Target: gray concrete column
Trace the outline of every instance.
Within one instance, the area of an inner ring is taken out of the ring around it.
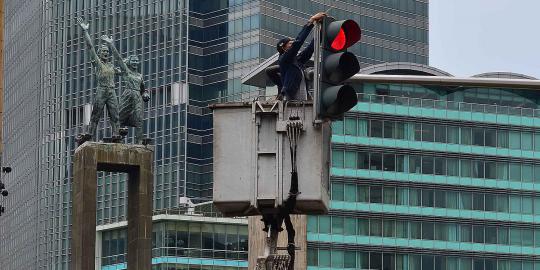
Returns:
[[[128,247],[127,264],[129,270],[151,270],[152,207],[153,185],[153,148],[149,146],[106,143],[87,142],[76,149],[74,159],[72,230],[72,270],[96,270],[96,205],[97,171],[116,172],[128,173]]]

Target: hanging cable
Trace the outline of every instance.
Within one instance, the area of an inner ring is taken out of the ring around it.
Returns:
[[[303,120],[306,117],[300,118],[298,109],[292,111],[286,125],[286,134],[288,138],[291,158],[291,181],[288,196],[283,205],[279,207],[277,213],[264,214],[262,220],[264,224],[264,231],[272,235],[273,230],[276,234],[283,230],[281,226],[284,221],[287,232],[287,239],[288,243],[286,248],[289,255],[289,259],[288,262],[281,260],[284,256],[277,255],[272,252],[267,258],[271,258],[273,269],[284,270],[294,270],[295,256],[296,249],[295,242],[295,232],[290,215],[294,210],[296,206],[297,196],[300,194],[298,184],[297,157],[298,142],[303,129]],[[287,108],[287,102],[285,106]]]
[[[294,210],[296,203],[297,196],[299,195],[297,164],[297,151],[299,138],[303,128],[303,124],[298,115],[298,111],[296,111],[296,115],[290,116],[287,125],[287,135],[290,144],[291,160],[291,183],[288,197],[284,204],[284,206],[281,210],[281,217],[283,218],[287,232],[288,240],[287,250],[290,258],[288,269],[294,269],[295,253],[296,249],[295,242],[295,231],[291,220],[290,215]]]

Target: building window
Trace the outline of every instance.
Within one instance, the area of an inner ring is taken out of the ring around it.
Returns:
[[[367,137],[365,136],[389,139],[423,141],[430,142],[495,147],[509,149],[517,149],[529,151],[540,151],[540,135],[533,132],[498,129],[473,128],[462,126],[455,126],[443,124],[432,124],[387,120],[370,120],[347,117],[344,121],[338,121],[333,123],[334,134]]]
[[[413,173],[420,174],[430,174],[467,177],[482,179],[486,179],[509,180],[519,182],[540,182],[540,164],[532,164],[521,162],[498,162],[475,159],[457,159],[453,158],[413,155],[397,155],[393,153],[388,153],[357,151],[346,151],[333,149],[332,154],[332,166],[338,168],[369,170],[378,170]]]

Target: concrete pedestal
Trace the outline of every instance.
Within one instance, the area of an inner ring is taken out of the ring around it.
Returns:
[[[108,143],[86,142],[75,150],[73,172],[74,178],[73,182],[72,231],[71,246],[72,252],[71,263],[71,270],[95,270],[96,220],[97,171],[116,172],[128,173],[128,245],[127,264],[129,270],[151,270],[152,221],[153,169],[153,148],[149,146]]]

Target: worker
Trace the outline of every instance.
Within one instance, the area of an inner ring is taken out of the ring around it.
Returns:
[[[307,100],[307,92],[304,74],[304,66],[311,57],[314,51],[314,44],[313,39],[311,42],[304,50],[299,53],[301,48],[316,22],[320,22],[327,14],[323,12],[319,12],[311,17],[294,40],[287,38],[283,38],[277,43],[276,48],[280,55],[278,61],[280,77],[281,77],[281,90],[278,96],[278,99],[285,97],[289,100]]]

